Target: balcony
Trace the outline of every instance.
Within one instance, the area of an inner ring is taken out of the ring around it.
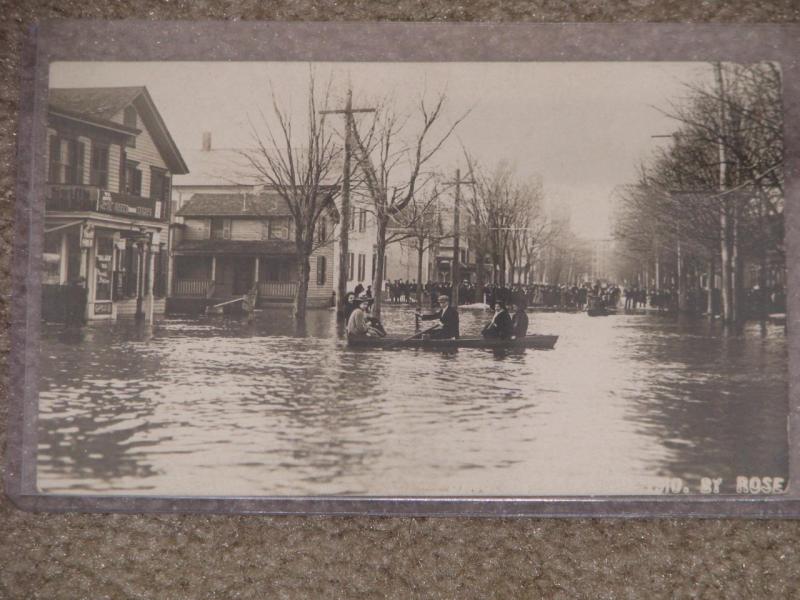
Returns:
[[[94,212],[126,216],[139,219],[162,220],[163,207],[161,203],[149,198],[122,193],[110,192],[97,186],[68,184],[48,184],[45,202],[46,211],[63,212]]]

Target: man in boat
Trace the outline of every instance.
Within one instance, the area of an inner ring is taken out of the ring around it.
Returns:
[[[459,317],[457,309],[450,305],[450,300],[448,296],[444,295],[439,295],[438,300],[440,310],[432,314],[427,315],[423,315],[419,312],[415,313],[420,320],[438,320],[441,325],[440,329],[431,332],[430,337],[433,339],[447,339],[459,337]]]
[[[504,301],[499,299],[496,303],[496,312],[490,323],[485,326],[482,332],[483,338],[504,339],[511,339],[514,333],[511,317],[508,312]]]
[[[512,318],[512,322],[513,338],[524,338],[527,334],[529,324],[529,320],[526,309],[526,303],[524,297],[518,301],[517,301],[513,307],[515,312]]]

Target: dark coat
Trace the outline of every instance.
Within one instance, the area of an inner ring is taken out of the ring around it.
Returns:
[[[482,334],[485,337],[507,339],[511,338],[514,333],[513,329],[512,320],[507,310],[503,310],[497,314],[489,324],[483,329]]]
[[[459,317],[457,309],[453,306],[449,306],[444,311],[440,310],[433,314],[420,316],[421,320],[439,320],[442,326],[441,329],[431,333],[431,336],[437,338],[459,338]]]
[[[517,337],[524,337],[527,335],[527,331],[529,324],[529,319],[525,309],[520,309],[512,316],[512,324],[513,334]]]

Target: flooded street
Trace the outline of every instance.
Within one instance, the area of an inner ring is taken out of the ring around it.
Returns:
[[[348,350],[338,338],[330,311],[310,311],[305,337],[297,337],[286,308],[260,312],[254,324],[222,316],[159,321],[156,328],[128,321],[67,330],[60,326],[42,325],[38,474],[40,490],[55,493],[222,495],[356,494],[383,495],[496,495],[657,493],[665,478],[680,477],[696,492],[701,477],[723,478],[722,492],[733,492],[736,475],[787,476],[787,350],[783,326],[748,324],[740,334],[724,334],[720,325],[650,313],[591,318],[584,314],[531,313],[530,332],[560,335],[554,351],[461,349],[447,353],[418,350]],[[389,307],[383,319],[390,333],[413,332],[413,312]],[[477,332],[489,316],[481,310],[461,310],[461,335]]]

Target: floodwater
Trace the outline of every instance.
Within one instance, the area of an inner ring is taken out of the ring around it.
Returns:
[[[532,313],[530,332],[560,335],[554,351],[461,349],[447,353],[421,350],[348,350],[337,336],[331,311],[311,311],[305,334],[298,337],[285,308],[260,312],[254,324],[223,316],[159,321],[155,327],[129,322],[89,325],[77,331],[44,324],[42,333],[39,421],[38,483],[42,492],[170,495],[514,495],[663,493],[673,477],[672,490],[699,492],[701,477],[721,478],[720,492],[734,492],[736,476],[787,477],[787,348],[783,326],[749,324],[739,333],[724,332],[720,324],[653,314],[622,315],[592,318],[584,314]],[[383,318],[391,333],[414,332],[412,311],[390,307]],[[462,310],[462,335],[477,331],[489,315],[480,310]]]

